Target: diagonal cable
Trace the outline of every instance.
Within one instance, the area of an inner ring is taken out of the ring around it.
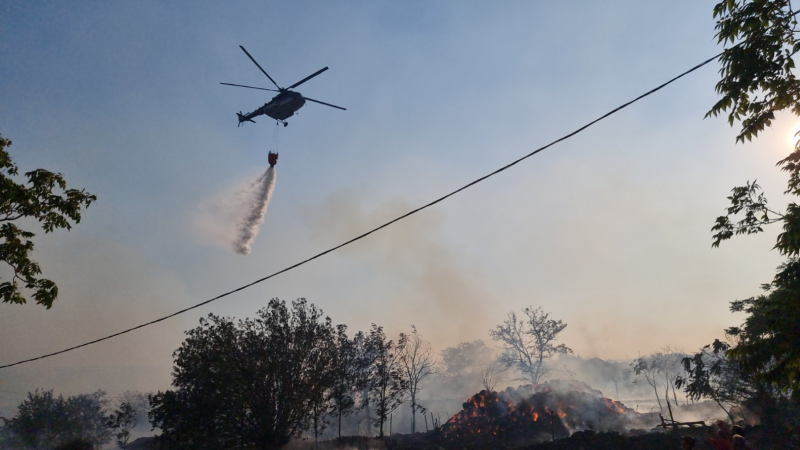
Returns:
[[[157,323],[200,307],[248,288],[294,269],[368,236],[412,215],[441,202],[487,179],[504,171],[550,147],[571,137],[583,131],[598,122],[612,115],[638,101],[660,90],[681,78],[695,71],[720,57],[721,52],[664,83],[621,105],[570,133],[559,138],[496,170],[473,181],[449,193],[347,241],[272,274],[230,291],[226,292],[215,297],[160,318],[116,333],[55,352],[5,365],[0,365],[0,369],[6,368],[58,355],[110,339]]]

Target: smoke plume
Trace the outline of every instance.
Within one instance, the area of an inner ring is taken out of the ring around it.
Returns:
[[[243,219],[240,224],[240,229],[234,241],[234,251],[241,255],[247,255],[251,252],[251,247],[258,233],[260,224],[263,223],[266,212],[275,187],[276,175],[275,167],[271,166],[252,184],[249,213]]]

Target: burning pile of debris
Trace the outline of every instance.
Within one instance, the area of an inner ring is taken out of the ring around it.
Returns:
[[[484,390],[470,398],[463,405],[463,410],[452,417],[442,428],[443,437],[448,441],[479,440],[499,440],[507,442],[538,441],[566,437],[575,431],[586,430],[603,430],[624,431],[637,413],[620,402],[603,397],[601,392],[581,382],[573,380],[552,380],[541,384],[521,386],[515,389],[510,387],[504,391],[498,392]]]

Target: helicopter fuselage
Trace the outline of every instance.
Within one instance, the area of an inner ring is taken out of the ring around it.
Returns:
[[[220,84],[245,88],[278,92],[278,94],[269,102],[252,112],[247,114],[237,113],[240,126],[246,121],[254,122],[252,118],[262,115],[266,115],[282,123],[287,127],[286,119],[293,116],[295,112],[304,106],[307,100],[309,101],[342,110],[347,110],[345,108],[328,103],[313,99],[304,97],[300,93],[290,90],[301,85],[311,79],[328,70],[328,66],[285,88],[280,87],[258,63],[243,46],[239,46],[248,57],[275,86],[277,89],[266,88],[229,83],[222,83]]]
[[[256,110],[240,117],[240,121],[249,121],[253,118],[262,115],[266,115],[278,121],[282,121],[294,115],[296,111],[303,107],[306,101],[300,93],[289,91],[278,93],[272,100]]]

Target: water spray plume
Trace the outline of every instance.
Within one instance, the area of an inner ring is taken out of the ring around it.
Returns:
[[[263,223],[265,215],[275,187],[276,177],[276,172],[275,165],[277,164],[278,154],[270,152],[269,157],[270,167],[254,183],[254,191],[250,202],[251,206],[250,213],[241,221],[241,228],[234,243],[234,250],[239,254],[245,256],[249,254],[253,243],[259,231],[259,226]]]

